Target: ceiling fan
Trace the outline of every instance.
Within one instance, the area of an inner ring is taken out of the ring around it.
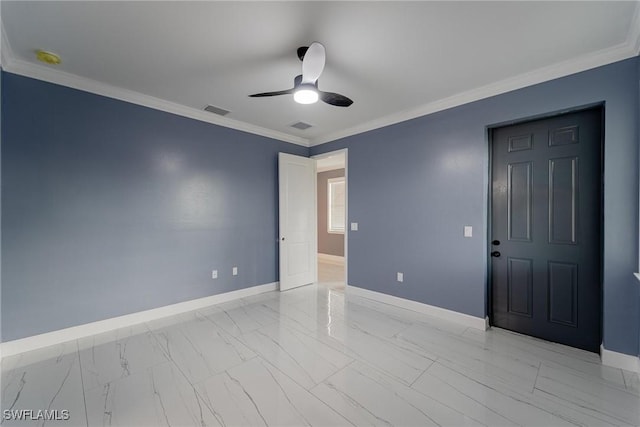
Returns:
[[[311,104],[321,100],[326,103],[334,106],[343,107],[348,107],[354,102],[347,97],[337,93],[320,91],[318,88],[318,79],[324,69],[325,61],[325,47],[320,43],[314,42],[308,47],[304,46],[297,49],[298,58],[302,61],[302,74],[294,77],[294,87],[290,89],[278,91],[261,93],[249,95],[251,97],[265,97],[289,94],[293,94],[295,101],[302,104]]]

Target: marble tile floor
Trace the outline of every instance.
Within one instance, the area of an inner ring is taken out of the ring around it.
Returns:
[[[1,425],[38,426],[367,426],[462,426],[473,425],[498,426],[640,426],[640,382],[638,374],[600,365],[598,355],[501,330],[480,331],[345,293],[321,283],[283,292],[269,292],[193,312],[2,359],[2,410],[69,410],[69,420],[3,421]]]

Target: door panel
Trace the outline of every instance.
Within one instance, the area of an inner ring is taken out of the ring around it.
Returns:
[[[316,281],[317,258],[316,243],[316,179],[315,160],[283,153],[279,153],[279,204],[280,254],[280,273],[279,278],[281,291],[308,284]]]
[[[549,275],[549,321],[572,326],[577,326],[577,274],[578,268],[577,264],[556,262],[550,262],[548,267]]]
[[[578,157],[566,157],[568,158],[552,159],[549,160],[549,223],[548,227],[549,231],[549,242],[557,244],[576,244],[577,210],[577,195],[578,191],[577,172]]]
[[[531,233],[533,181],[532,172],[532,162],[508,164],[508,220],[509,240],[531,241]]]
[[[509,300],[508,309],[509,313],[523,315],[528,317],[532,317],[533,264],[531,259],[508,258],[508,276],[507,281]]]
[[[492,134],[492,232],[491,241],[500,241],[491,247],[492,325],[591,351],[598,351],[601,340],[601,130],[602,109],[597,108],[495,129]]]

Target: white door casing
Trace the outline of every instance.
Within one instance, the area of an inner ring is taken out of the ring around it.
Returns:
[[[279,153],[279,244],[280,270],[279,279],[281,291],[312,283],[317,280],[317,237],[316,232],[317,212],[316,160],[284,153]]]

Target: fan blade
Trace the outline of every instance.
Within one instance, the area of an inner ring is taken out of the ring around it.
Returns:
[[[297,49],[297,55],[300,61],[303,61],[303,59],[305,55],[307,50],[308,50],[308,46],[302,46]]]
[[[282,95],[287,94],[292,94],[294,90],[295,89],[290,89],[286,90],[261,93],[249,95],[249,97],[265,97]]]
[[[325,49],[323,45],[317,42],[313,42],[309,47],[304,55],[302,67],[302,83],[314,84],[321,74],[324,68],[325,62]]]
[[[320,99],[326,103],[334,106],[345,107],[349,106],[354,102],[346,96],[340,94],[329,92],[325,92],[319,91]]]

